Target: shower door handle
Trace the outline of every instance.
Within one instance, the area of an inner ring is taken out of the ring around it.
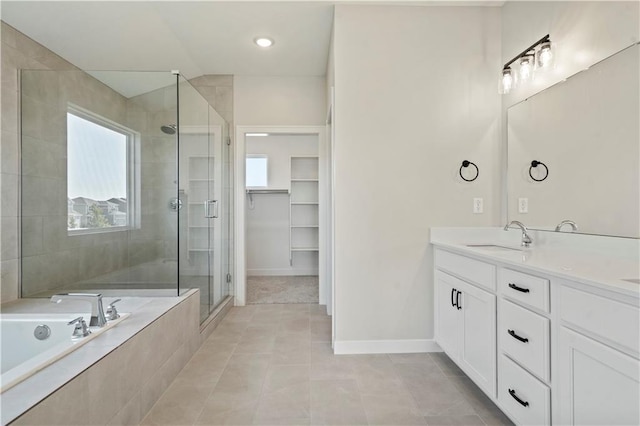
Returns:
[[[204,203],[204,216],[207,218],[218,218],[218,200],[206,200]],[[212,204],[213,206],[213,213],[211,208],[211,206]]]

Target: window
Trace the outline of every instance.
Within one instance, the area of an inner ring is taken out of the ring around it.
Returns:
[[[135,132],[90,113],[76,108],[69,108],[67,115],[67,194],[68,216],[67,228],[70,234],[111,231],[131,228],[134,224],[135,197],[133,179],[135,174],[133,169],[134,145],[136,138]]]
[[[268,159],[266,155],[249,155],[246,159],[246,188],[266,188],[268,185]]]

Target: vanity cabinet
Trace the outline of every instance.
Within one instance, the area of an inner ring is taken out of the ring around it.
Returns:
[[[551,424],[550,349],[550,321],[548,317],[550,309],[550,280],[534,274],[503,267],[498,267],[498,276],[499,301],[498,310],[498,350],[499,354],[498,379],[498,404],[517,424],[530,425],[547,425]]]
[[[559,413],[558,420],[560,424],[575,425],[640,425],[639,361],[636,359],[584,335],[562,326],[559,331],[558,370]]]
[[[476,285],[447,273],[444,268],[437,271],[435,280],[437,304],[436,338],[443,349],[478,386],[482,388],[487,394],[495,396],[496,380],[496,353],[495,349],[496,315],[496,296],[492,293],[483,289]],[[450,254],[446,253],[445,257],[449,260]],[[469,272],[466,268],[461,275]]]
[[[559,408],[558,421],[562,424],[591,425],[640,425],[640,362],[637,358],[640,332],[640,309],[632,300],[614,295],[597,294],[580,289],[576,283],[563,282],[558,293],[560,325],[558,329],[558,370],[557,387]]]
[[[640,299],[638,294],[621,293],[602,284],[569,280],[540,269],[533,270],[487,256],[479,257],[437,247],[435,251],[435,339],[452,360],[518,425],[640,425]]]

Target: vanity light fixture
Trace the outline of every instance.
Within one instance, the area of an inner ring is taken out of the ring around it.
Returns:
[[[513,74],[511,68],[506,68],[502,70],[502,75],[501,84],[502,92],[503,94],[507,94],[510,92],[514,85],[514,79]]]
[[[544,42],[540,45],[540,49],[537,54],[537,66],[541,68],[545,68],[551,65],[553,60],[553,54],[551,42],[547,41],[548,42]]]
[[[259,47],[266,48],[271,47],[274,43],[274,42],[271,38],[263,37],[258,37],[254,39],[255,45],[256,43]]]
[[[532,77],[534,65],[534,55],[531,51],[520,58],[519,66],[519,78],[520,82],[526,82]]]
[[[500,92],[507,95],[517,84],[521,84],[533,79],[535,70],[539,68],[547,68],[551,66],[553,59],[553,54],[552,45],[549,33],[509,61],[504,65],[501,73]],[[518,67],[516,74],[512,67]]]

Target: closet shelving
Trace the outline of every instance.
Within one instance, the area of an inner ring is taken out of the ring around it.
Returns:
[[[319,221],[318,210],[319,206],[318,177],[318,156],[292,156],[290,160],[291,181],[290,204],[290,264],[293,265],[294,259],[294,253],[313,253],[319,251]]]

